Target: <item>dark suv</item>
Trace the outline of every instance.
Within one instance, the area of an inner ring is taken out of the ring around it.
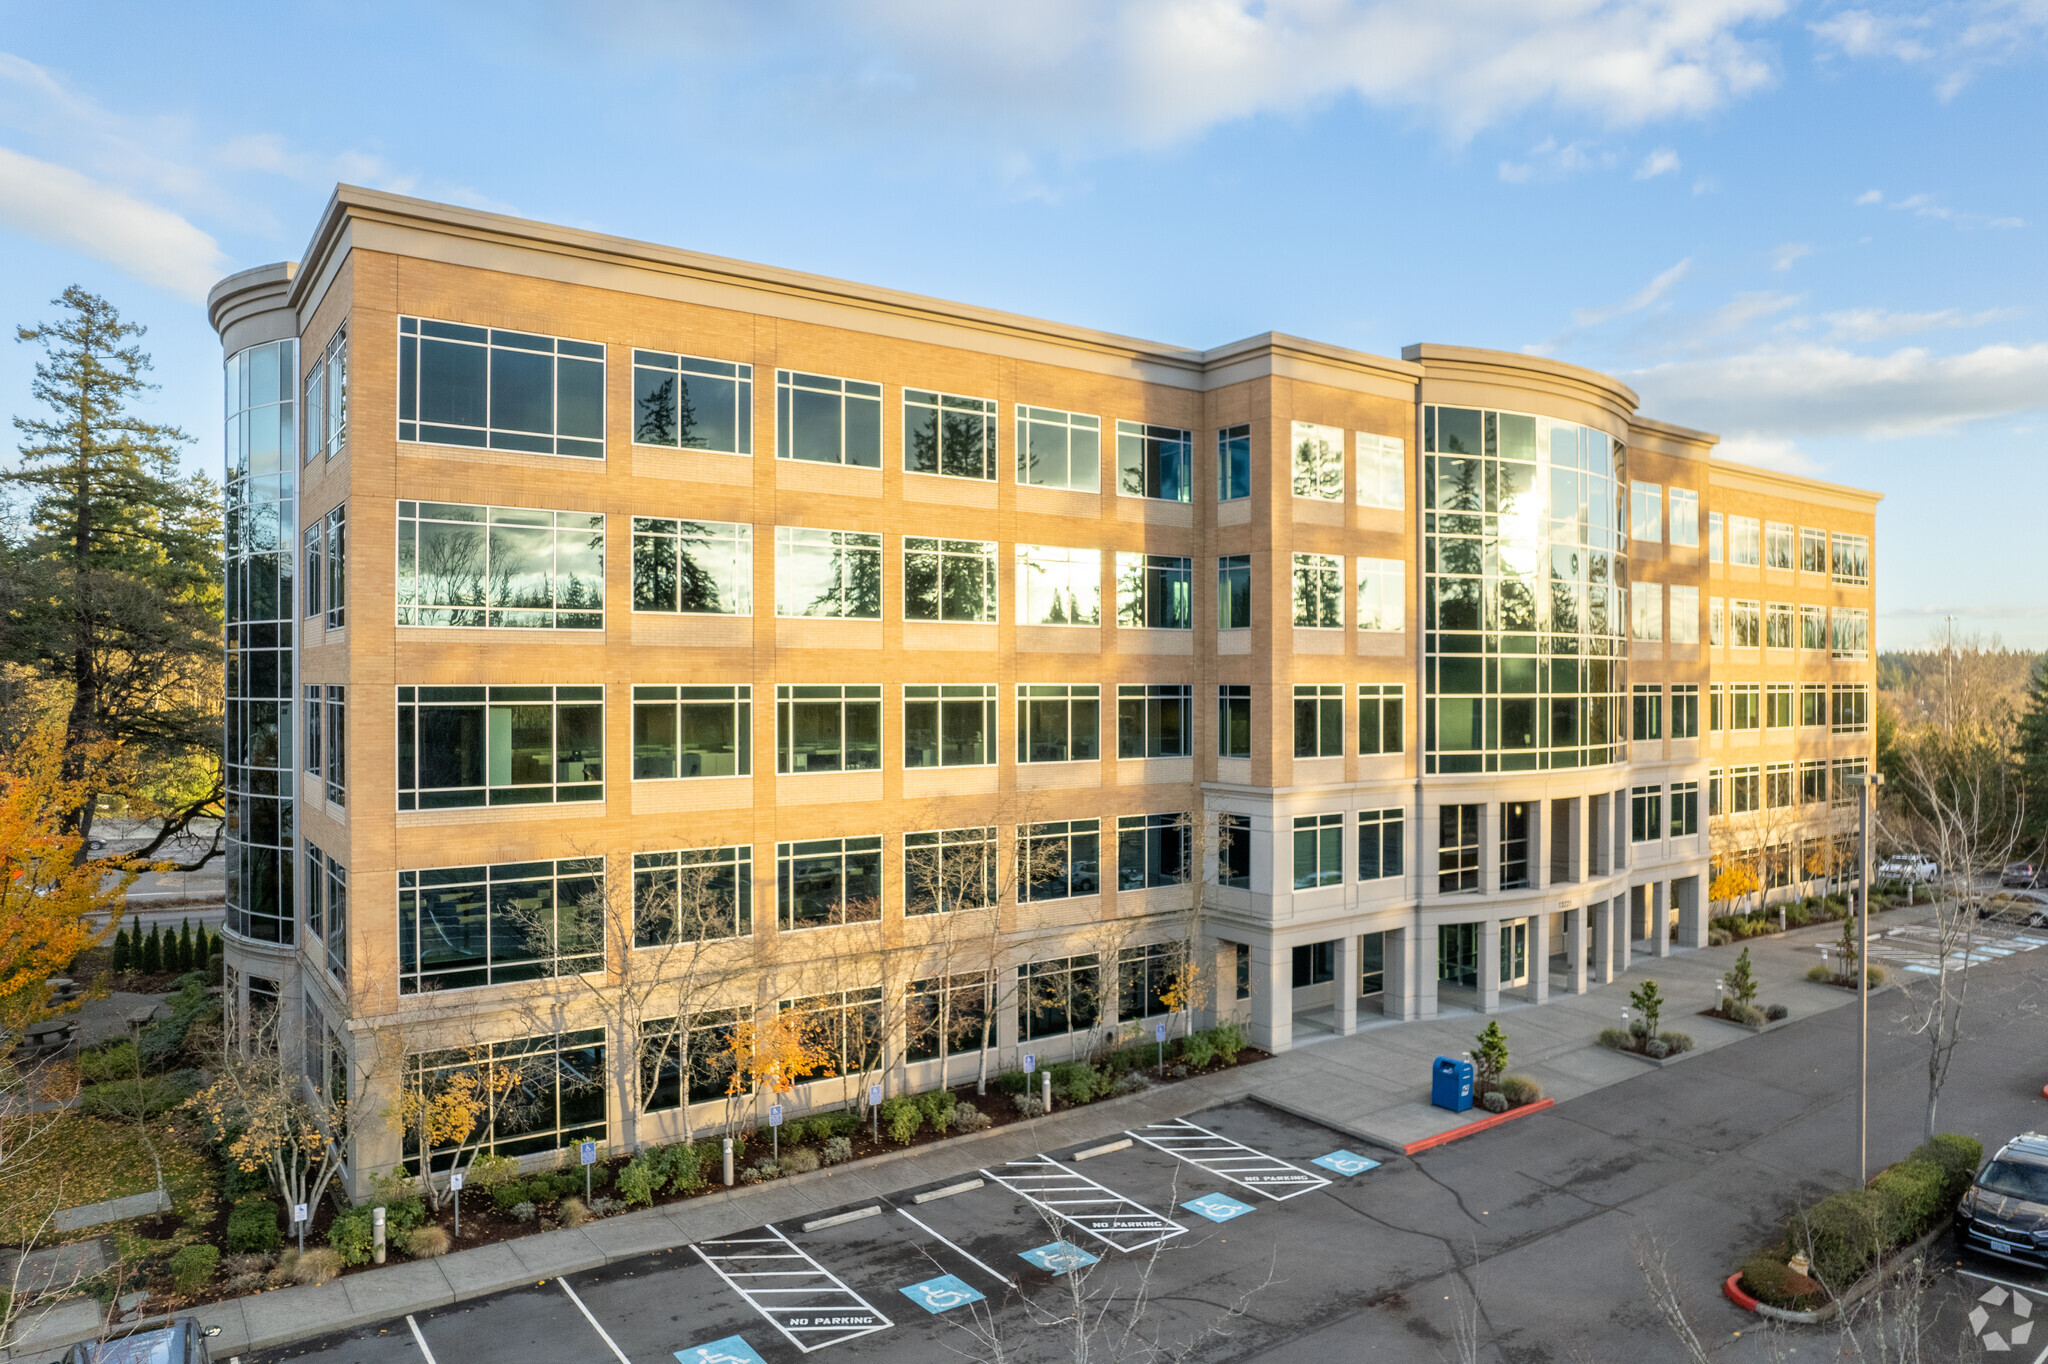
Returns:
[[[2036,1267],[2048,1267],[2048,1136],[2030,1132],[2012,1139],[1987,1162],[1958,1206],[1956,1215],[1959,1247]]]

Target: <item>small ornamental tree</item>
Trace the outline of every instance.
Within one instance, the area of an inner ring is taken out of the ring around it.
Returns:
[[[1656,1038],[1662,1008],[1665,1002],[1654,980],[1646,979],[1639,988],[1631,992],[1631,1004],[1639,1013],[1643,1022],[1645,1039]]]
[[[488,1046],[474,1045],[448,1053],[408,1055],[397,1097],[383,1110],[386,1124],[414,1144],[424,1195],[437,1213],[449,1196],[448,1175],[464,1172],[492,1146],[498,1134],[528,1126],[534,1105],[529,1092],[550,1089],[560,1078],[540,1074],[545,1058],[494,1056]],[[437,1172],[434,1162],[446,1158],[448,1165]]]
[[[143,941],[140,970],[145,974],[160,974],[162,970],[162,944],[160,927],[153,927],[151,932]]]
[[[1468,1053],[1476,1068],[1475,1093],[1484,1093],[1496,1088],[1507,1066],[1510,1054],[1507,1040],[1497,1021],[1491,1019],[1476,1040],[1478,1045]]]
[[[277,1014],[272,1013],[255,1022],[245,1047],[223,1039],[211,1064],[214,1082],[189,1102],[216,1140],[226,1142],[222,1156],[246,1173],[264,1173],[287,1206],[316,1206],[343,1162],[350,1143],[351,1109],[346,1099],[319,1093],[281,1049]]]
[[[117,932],[112,951],[112,971],[117,974],[124,974],[133,968],[133,951],[128,928],[124,926]]]
[[[189,918],[185,918],[182,922],[179,938],[177,970],[182,973],[191,971],[194,967],[194,951],[193,938]]]
[[[1745,862],[1730,862],[1714,877],[1709,890],[1709,898],[1716,902],[1733,902],[1756,892],[1760,884],[1753,868]]]
[[[833,1074],[834,1051],[815,1016],[793,1010],[777,1010],[763,1021],[747,1015],[735,1022],[725,1037],[731,1073],[727,1088],[727,1131],[735,1131],[750,1102],[765,1093],[771,1103],[794,1089],[796,1082],[820,1073]]]
[[[1753,1003],[1758,993],[1759,987],[1753,975],[1749,948],[1745,946],[1732,969],[1724,974],[1723,981],[1728,997],[1732,1002],[1748,1005]]]
[[[1836,969],[1836,975],[1854,980],[1859,954],[1857,927],[1857,915],[1851,914],[1844,918],[1838,946],[1839,959]]]

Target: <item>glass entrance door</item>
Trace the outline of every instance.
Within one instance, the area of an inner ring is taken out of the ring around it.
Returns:
[[[1528,920],[1502,923],[1500,931],[1500,983],[1503,988],[1526,984],[1529,978],[1528,941]]]
[[[1478,978],[1477,969],[1479,942],[1478,924],[1473,923],[1439,925],[1439,982],[1476,990]]]

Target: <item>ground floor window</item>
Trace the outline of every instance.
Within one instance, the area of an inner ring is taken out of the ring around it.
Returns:
[[[1359,991],[1362,996],[1383,993],[1385,986],[1385,933],[1370,933],[1362,936],[1360,942],[1361,971]]]
[[[1440,983],[1476,989],[1478,981],[1479,924],[1475,923],[1439,925],[1438,978]]]
[[[737,1010],[720,1010],[697,1014],[680,1023],[677,1017],[643,1020],[640,1049],[641,1109],[645,1112],[672,1110],[683,1106],[687,1074],[687,1103],[711,1102],[724,1097],[732,1068],[726,1042],[739,1015]]]
[[[1334,979],[1335,945],[1333,941],[1297,945],[1292,951],[1292,985],[1297,989],[1328,982]]]
[[[486,1152],[512,1157],[574,1146],[584,1139],[606,1142],[606,1044],[602,1028],[497,1042],[407,1057],[404,1083],[412,1089],[416,1101],[430,1106],[454,1092],[473,1089],[483,1105],[478,1131],[465,1145],[481,1141]],[[421,1158],[417,1124],[403,1138],[407,1166],[416,1172]],[[436,1170],[451,1166],[460,1148],[435,1146],[425,1153]]]
[[[1147,1018],[1173,1011],[1165,997],[1179,973],[1182,956],[1181,943],[1173,942],[1126,948],[1119,953],[1118,971],[1119,979],[1118,1016],[1120,1020]]]
[[[1027,1041],[1094,1028],[1101,1014],[1100,958],[1093,954],[1086,955],[1030,963],[1019,967],[1018,1023],[1020,1039]]]
[[[989,976],[983,971],[911,982],[906,1001],[907,1057],[912,1063],[981,1050],[990,1003]]]

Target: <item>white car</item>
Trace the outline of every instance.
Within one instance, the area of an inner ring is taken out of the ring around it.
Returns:
[[[1876,873],[1879,879],[1895,881],[1925,882],[1937,879],[1939,875],[1939,866],[1933,859],[1923,855],[1895,855],[1880,862]]]

